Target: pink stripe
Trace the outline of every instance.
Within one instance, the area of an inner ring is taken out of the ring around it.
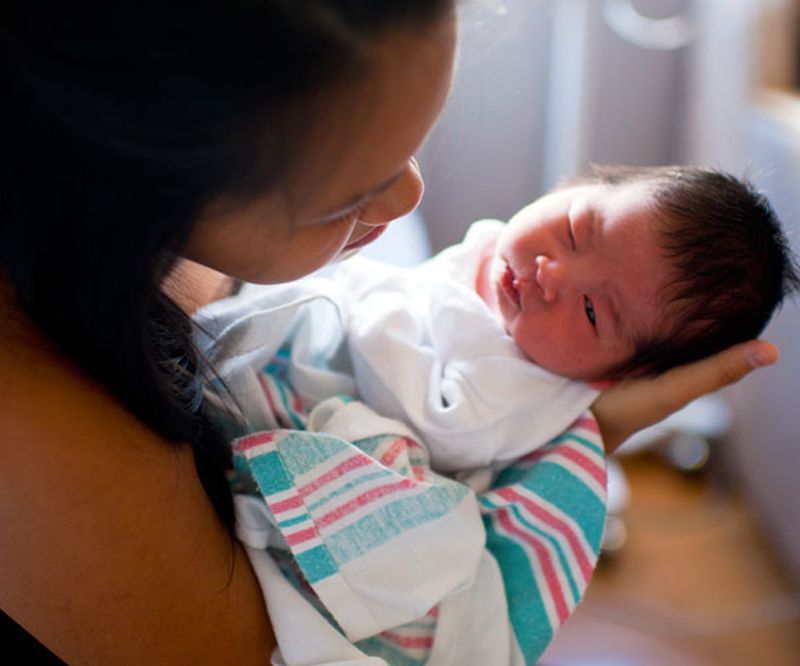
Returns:
[[[590,417],[580,416],[568,429],[578,428],[582,428],[590,431],[596,434],[600,435],[599,427],[595,418]]]
[[[531,534],[523,531],[514,526],[508,514],[508,510],[504,509],[498,512],[498,519],[505,530],[510,534],[515,535],[527,543],[535,550],[536,557],[541,566],[549,592],[554,603],[560,624],[564,623],[569,616],[569,610],[549,553],[542,543]]]
[[[261,373],[257,373],[257,378],[262,389],[262,391],[268,402],[270,410],[278,423],[281,423],[281,411],[280,413],[271,395],[268,384],[266,382],[264,377]]]
[[[260,432],[237,439],[234,448],[242,452],[258,446],[269,443],[273,441],[273,434],[269,432]]]
[[[433,636],[415,636],[417,637],[399,635],[393,632],[385,631],[379,635],[385,639],[395,644],[407,649],[431,649],[433,646]]]
[[[563,444],[555,447],[540,449],[535,451],[521,459],[518,464],[523,463],[527,465],[531,465],[547,456],[553,455],[560,456],[569,460],[576,464],[583,469],[599,483],[605,489],[607,482],[605,469],[593,462],[591,458],[567,445]]]
[[[419,481],[423,481],[426,477],[427,472],[429,471],[427,467],[416,465],[412,465],[411,470],[413,475],[415,479]]]
[[[496,489],[497,494],[507,501],[513,504],[521,504],[530,514],[566,537],[567,541],[577,560],[585,582],[588,583],[593,573],[593,568],[587,558],[580,542],[575,534],[568,524],[555,516],[540,505],[516,492],[510,487]]]
[[[561,456],[570,460],[583,469],[599,483],[604,489],[606,486],[606,475],[605,470],[597,465],[588,457],[582,453],[566,446],[560,446],[552,451],[557,453]]]
[[[298,508],[303,505],[301,496],[294,496],[287,499],[273,503],[269,503],[270,508],[275,514]]]
[[[362,467],[370,463],[370,459],[366,456],[362,454],[356,454],[341,463],[331,470],[298,489],[299,494],[303,497],[306,497],[313,492],[333,481],[340,478],[352,470]]]
[[[318,530],[314,527],[310,527],[310,528],[286,535],[285,536],[287,544],[291,546],[295,546],[302,543],[319,537]]]
[[[431,617],[438,618],[439,616],[439,606],[437,605],[433,607],[426,613],[426,615]]]
[[[315,522],[320,527],[326,527],[334,523],[360,508],[368,505],[384,497],[399,491],[412,488],[414,487],[414,482],[409,479],[392,484],[377,487],[357,497],[323,516]]]
[[[391,467],[399,455],[406,450],[406,445],[405,438],[397,438],[391,445],[381,458],[380,462],[387,467]]]
[[[422,451],[423,449],[419,443],[413,439],[408,437],[402,437],[402,439],[406,445],[410,449],[414,449]]]
[[[523,457],[519,460],[517,464],[522,463],[531,464],[539,460],[553,450],[545,448],[546,449],[538,449]]]

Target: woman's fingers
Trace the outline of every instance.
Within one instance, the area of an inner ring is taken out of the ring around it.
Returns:
[[[594,404],[592,409],[598,421],[607,451],[611,452],[632,434],[665,418],[698,397],[713,392],[738,381],[754,369],[774,364],[778,359],[778,349],[769,342],[754,340],[734,346],[707,358],[672,369],[655,378],[639,378],[623,381],[602,394]]]
[[[698,397],[715,391],[737,382],[756,368],[774,364],[778,359],[778,350],[773,344],[763,341],[750,341],[729,348],[712,356],[687,365],[676,367],[658,377],[650,388],[655,403],[653,412],[654,422],[665,418]]]

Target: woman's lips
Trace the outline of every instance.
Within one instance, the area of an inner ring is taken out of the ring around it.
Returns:
[[[381,236],[388,226],[389,225],[384,225],[376,226],[370,231],[356,240],[344,246],[341,252],[347,252],[361,248],[371,243]]]
[[[519,309],[521,306],[521,295],[519,289],[519,283],[513,271],[510,266],[506,265],[506,267],[500,278],[499,282],[501,289],[508,299],[514,303]]]

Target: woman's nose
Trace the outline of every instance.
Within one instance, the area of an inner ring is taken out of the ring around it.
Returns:
[[[546,255],[540,255],[536,257],[536,279],[543,293],[543,297],[546,302],[552,302],[556,300],[565,283],[564,274],[565,270],[562,263]]]
[[[386,224],[414,210],[420,202],[424,188],[419,166],[415,158],[411,157],[406,164],[399,178],[392,185],[368,202],[359,217],[359,222],[367,225],[378,226]]]

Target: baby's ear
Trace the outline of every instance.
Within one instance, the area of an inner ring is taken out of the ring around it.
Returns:
[[[594,389],[599,391],[603,391],[608,389],[614,386],[620,380],[616,379],[601,379],[588,382],[589,386]]]

